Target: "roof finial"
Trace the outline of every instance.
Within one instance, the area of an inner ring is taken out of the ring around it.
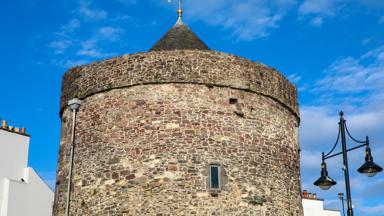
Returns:
[[[182,16],[183,12],[182,7],[182,0],[178,0],[178,19],[175,25],[176,27],[179,26],[184,25],[182,21]],[[173,1],[172,0],[168,0],[169,3]]]
[[[179,0],[178,16],[179,19],[183,18],[182,17],[182,12],[183,14],[182,7],[182,0]]]

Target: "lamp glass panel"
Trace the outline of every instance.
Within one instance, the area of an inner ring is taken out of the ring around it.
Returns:
[[[330,189],[332,185],[319,185],[319,186],[322,190],[326,190]]]

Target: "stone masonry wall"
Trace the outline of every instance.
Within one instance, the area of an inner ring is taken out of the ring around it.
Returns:
[[[251,63],[232,56],[211,52],[190,52],[170,53],[169,60],[160,60],[160,53],[140,54],[102,62],[76,69],[65,75],[62,102],[76,95],[84,99],[78,114],[71,211],[71,215],[245,215],[270,216],[302,216],[299,168],[299,149],[297,137],[297,128],[299,124],[295,89],[280,75],[264,66]],[[64,215],[65,196],[71,129],[71,113],[62,103],[62,129],[54,215]],[[222,176],[224,186],[216,196],[207,191],[208,163],[220,163],[225,171]],[[135,83],[144,83],[151,79],[165,82],[173,78],[183,81],[190,79],[198,84],[174,83],[131,85]],[[103,91],[113,86],[130,86],[122,88]],[[222,86],[205,85],[206,80]],[[192,60],[188,57],[195,54],[201,57]],[[167,61],[179,63],[175,66],[168,65]],[[252,89],[262,94],[241,90]],[[183,74],[186,70],[196,78]],[[232,70],[230,77],[225,70]],[[182,64],[188,60],[194,64]],[[230,62],[221,62],[223,58]]]
[[[298,117],[297,91],[284,76],[277,71],[262,64],[252,62],[248,60],[224,53],[211,51],[173,51],[153,52],[134,54],[93,63],[89,65],[74,68],[70,70],[64,75],[63,80],[61,102],[61,112],[66,106],[68,100],[75,97],[82,98],[107,90],[137,85],[159,83],[191,83],[223,86],[255,92],[273,98],[286,106]]]

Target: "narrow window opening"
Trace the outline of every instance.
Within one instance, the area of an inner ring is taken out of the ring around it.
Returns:
[[[220,166],[218,165],[210,165],[209,171],[210,175],[209,174],[210,180],[210,188],[213,189],[220,189],[221,184],[220,179]]]
[[[230,104],[236,104],[238,101],[238,99],[234,98],[230,98],[229,101]]]

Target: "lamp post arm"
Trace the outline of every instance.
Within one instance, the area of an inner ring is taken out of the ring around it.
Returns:
[[[348,129],[346,123],[343,125],[345,125],[345,129],[349,137],[354,141],[358,143],[367,143],[368,141],[368,136],[367,139],[364,141],[360,141],[354,138],[353,138]]]
[[[333,152],[337,145],[339,141],[341,133],[341,130],[339,126],[339,128],[338,135],[335,143],[333,147],[328,153],[324,155],[324,152],[323,154],[323,158],[327,158],[327,156],[331,154]]]
[[[366,146],[368,146],[368,143],[366,143],[361,145],[360,145],[347,150],[345,151],[347,152],[360,148]],[[341,152],[328,156],[324,156],[324,160],[326,160],[330,158],[332,158],[339,155],[343,154],[343,152]]]

